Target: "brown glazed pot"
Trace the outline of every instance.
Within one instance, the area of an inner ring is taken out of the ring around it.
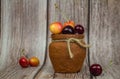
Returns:
[[[79,72],[81,70],[84,60],[86,56],[86,48],[83,47],[74,42],[71,42],[70,45],[71,50],[74,56],[75,57],[71,58],[70,57],[68,50],[66,41],[60,41],[54,42],[54,41],[50,43],[49,48],[49,56],[52,63],[53,67],[55,71],[55,72],[68,73]],[[62,40],[66,39],[71,38],[83,39],[84,37],[84,35],[82,34],[55,34],[51,36],[52,38],[52,40]]]

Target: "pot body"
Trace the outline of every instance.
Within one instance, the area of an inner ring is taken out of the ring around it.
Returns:
[[[65,41],[58,41],[54,42],[54,41],[50,43],[49,48],[49,56],[52,64],[55,71],[56,72],[71,73],[75,72],[79,72],[81,69],[83,65],[84,60],[86,56],[86,48],[83,47],[74,42],[71,42],[70,44],[70,48],[73,55],[73,58],[70,58],[70,56],[68,50],[67,42]],[[74,35],[69,35],[61,34],[59,35],[52,35],[52,39],[55,40],[63,40],[71,38],[74,38],[81,39],[85,37],[82,35],[76,35],[78,36]]]

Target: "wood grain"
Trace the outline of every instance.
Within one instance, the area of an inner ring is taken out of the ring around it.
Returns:
[[[1,58],[0,65],[0,79],[33,79],[33,78],[39,69],[40,69],[44,62],[45,57],[46,45],[46,40],[47,32],[46,26],[47,22],[46,18],[47,4],[46,0],[8,0],[1,0],[1,47],[0,60]],[[23,47],[26,51],[26,55],[29,57],[36,56],[40,59],[40,66],[35,68],[30,67],[25,69],[23,69],[19,66],[18,61],[18,60],[20,56],[20,49],[22,49]]]
[[[63,23],[67,21],[64,18],[64,17],[61,12],[58,11],[60,10],[56,10],[54,6],[55,2],[64,14],[65,13],[66,16],[71,20],[75,21],[75,24],[82,24],[84,26],[85,30],[85,39],[87,43],[87,35],[88,31],[87,22],[88,18],[87,20],[88,15],[87,17],[88,11],[88,0],[49,0],[49,4],[48,7],[49,5],[48,16],[48,20],[49,24],[53,22],[58,21]],[[36,78],[37,79],[47,78],[50,79],[67,79],[65,78],[74,79],[88,79],[90,78],[88,69],[87,56],[84,64],[84,65],[81,72],[77,73],[65,74],[58,73],[54,73],[54,71],[52,67],[51,62],[49,59],[48,53],[47,55],[47,59],[44,67],[43,68],[38,74]],[[48,44],[49,47],[49,43],[51,42],[51,39],[49,39]],[[51,34],[49,30],[48,34],[49,32],[49,36],[48,36],[49,38]]]
[[[89,52],[90,54],[90,60],[91,64],[97,63],[102,65],[101,66],[103,67],[103,71],[102,75],[95,78],[93,76],[93,79],[119,79],[120,77],[120,56],[119,52],[120,44],[119,40],[120,38],[120,26],[119,28],[120,22],[120,10],[119,5],[120,7],[120,1],[118,0],[1,0],[1,27],[0,32],[1,36],[0,37],[0,51],[1,49],[0,56],[0,79],[54,79],[90,79],[90,76],[87,56],[83,66],[83,67],[81,71],[77,73],[54,73],[54,72],[49,56],[48,48],[51,41],[51,33],[48,28],[50,23],[57,21],[64,23],[67,20],[65,20],[63,15],[59,11],[55,9],[54,4],[56,3],[63,13],[65,13],[67,17],[71,20],[75,21],[75,24],[81,24],[84,26],[85,30],[85,39],[86,43],[88,41],[92,46],[87,53]],[[29,57],[33,56],[37,56],[40,60],[41,65],[39,67],[35,68],[30,67],[25,69],[21,68],[18,63],[18,60],[20,56],[20,49],[23,49],[21,48],[25,48],[26,52],[26,55]],[[88,16],[89,14],[90,12],[90,17]],[[46,45],[47,42],[47,47]],[[47,54],[47,59],[46,57]]]
[[[120,1],[118,0],[91,0],[91,4],[90,17],[90,44],[92,44],[92,47],[90,49],[90,54],[91,64],[96,63],[97,63],[101,64],[104,70],[103,69],[103,74],[100,76],[96,78],[98,79],[119,79],[120,77],[120,56],[119,52],[120,46],[119,48],[120,42],[119,43],[120,35],[120,25],[119,27],[120,23]],[[112,63],[110,66],[110,62],[112,61]]]

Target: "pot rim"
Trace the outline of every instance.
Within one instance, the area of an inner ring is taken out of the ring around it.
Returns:
[[[52,34],[51,36],[52,40],[56,40],[65,39],[72,38],[83,39],[84,38],[84,34]]]

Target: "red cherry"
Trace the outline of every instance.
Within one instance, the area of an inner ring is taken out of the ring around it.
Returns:
[[[74,34],[74,30],[73,27],[68,25],[69,26],[65,26],[62,31],[62,34]]]
[[[81,25],[76,25],[74,29],[76,34],[83,34],[84,32],[84,27]]]
[[[26,57],[22,57],[19,59],[19,63],[21,67],[25,68],[29,66],[29,62],[27,58]]]
[[[97,76],[101,75],[102,71],[102,67],[98,64],[94,64],[90,66],[90,72],[93,76]]]

